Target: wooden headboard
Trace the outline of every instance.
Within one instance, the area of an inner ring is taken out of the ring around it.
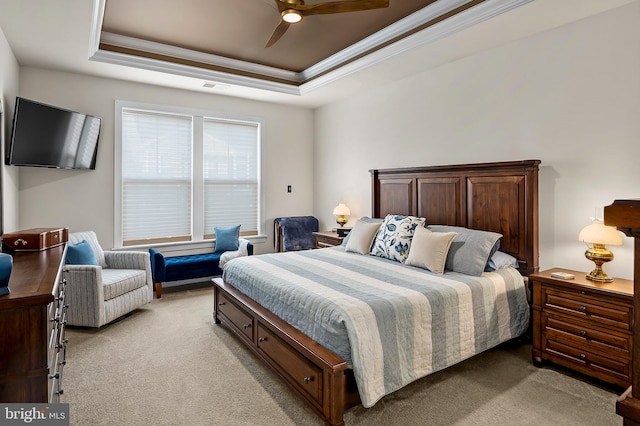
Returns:
[[[428,224],[443,224],[497,232],[503,235],[500,250],[518,258],[521,273],[526,276],[538,270],[538,171],[540,160],[521,161],[389,169],[370,169],[372,180],[372,216],[382,218],[389,214],[413,215],[426,218]]]

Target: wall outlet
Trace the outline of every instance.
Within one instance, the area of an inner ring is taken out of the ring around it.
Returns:
[[[292,187],[293,186],[289,185],[287,187],[287,192],[290,193],[292,192]]]

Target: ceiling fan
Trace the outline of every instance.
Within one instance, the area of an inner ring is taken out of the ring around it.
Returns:
[[[306,16],[322,14],[330,14],[359,11],[389,7],[389,0],[356,0],[334,1],[305,5],[304,0],[274,0],[281,15],[281,21],[273,32],[265,47],[268,48],[278,41],[287,30],[291,24],[298,23]]]

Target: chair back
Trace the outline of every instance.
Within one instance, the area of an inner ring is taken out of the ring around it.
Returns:
[[[303,250],[314,248],[314,241],[313,232],[319,231],[319,224],[318,219],[312,216],[297,216],[295,217],[282,217],[274,219],[274,244],[277,252]]]
[[[98,241],[97,237],[94,231],[80,231],[82,232],[69,233],[69,244],[78,244],[84,240],[90,245],[98,263],[101,267],[106,268],[107,264],[106,263],[104,252]]]

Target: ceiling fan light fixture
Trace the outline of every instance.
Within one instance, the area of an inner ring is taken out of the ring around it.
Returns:
[[[302,19],[302,14],[298,10],[292,9],[288,9],[281,12],[281,14],[282,20],[286,22],[291,24],[300,22]]]

